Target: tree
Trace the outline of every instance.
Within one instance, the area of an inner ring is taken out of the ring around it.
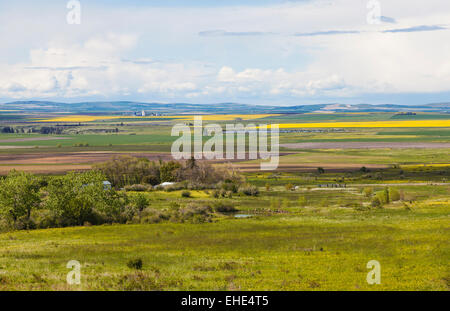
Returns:
[[[318,174],[322,174],[326,172],[325,171],[322,167],[319,167],[317,168]]]
[[[397,201],[401,199],[401,195],[399,191],[397,189],[393,188],[389,188],[389,195],[390,201]]]
[[[177,162],[171,161],[162,164],[160,168],[160,180],[163,182],[173,182],[177,181],[177,177],[176,177],[178,169],[182,168],[181,167],[181,164]]]
[[[28,229],[30,225],[31,212],[35,209],[39,208],[41,202],[40,193],[40,186],[38,178],[31,174],[23,172],[19,172],[12,170],[6,178],[0,181],[0,213],[11,220],[12,219],[14,226],[19,218],[25,217],[26,227]]]
[[[383,192],[385,201],[386,204],[390,203],[390,196],[389,189],[390,188],[386,187]]]
[[[105,178],[103,174],[97,171],[87,171],[89,172],[79,173],[71,172],[63,176],[51,179],[47,188],[49,194],[46,204],[48,209],[52,210],[57,218],[60,225],[64,226],[75,225],[83,225],[86,221],[94,222],[94,210],[104,211],[111,202],[108,200],[108,194],[113,194],[113,190],[105,191],[103,184]]]
[[[134,196],[133,204],[139,213],[139,218],[141,218],[141,214],[144,209],[148,207],[149,203],[149,201],[146,196],[140,193],[135,198]]]
[[[367,187],[363,189],[363,193],[365,197],[371,197],[373,193],[373,188],[371,187]]]

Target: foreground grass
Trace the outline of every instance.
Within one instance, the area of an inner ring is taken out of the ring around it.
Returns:
[[[0,234],[0,290],[362,290],[448,290],[450,285],[449,258],[449,204],[423,204],[411,210],[400,208],[360,211],[349,209],[304,208],[300,213],[266,216],[243,219],[219,216],[214,223],[198,224],[179,224],[167,223],[140,225],[120,225],[24,231]],[[82,285],[66,285],[66,275],[70,270],[65,267],[69,260],[77,260],[82,264]],[[368,285],[366,281],[366,263],[374,259],[381,263],[381,285]],[[141,258],[144,264],[141,271],[127,267],[128,260]]]

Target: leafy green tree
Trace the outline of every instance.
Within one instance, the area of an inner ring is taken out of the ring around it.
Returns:
[[[163,163],[160,167],[160,180],[163,182],[173,182],[177,181],[177,170],[181,168],[181,164],[177,162],[171,161]]]
[[[46,204],[48,209],[52,210],[62,226],[75,225],[82,225],[87,221],[91,222],[95,221],[94,209],[105,211],[106,204],[112,204],[108,199],[108,195],[114,194],[114,190],[105,190],[103,184],[105,177],[103,174],[97,171],[87,171],[89,172],[79,173],[71,172],[63,176],[51,179],[47,188],[49,194]]]
[[[384,196],[384,199],[386,204],[390,203],[390,196],[389,189],[390,188],[386,187],[383,192]]]
[[[365,197],[371,197],[373,193],[373,188],[371,187],[367,187],[363,189],[363,193]]]
[[[397,189],[393,188],[389,188],[389,195],[390,201],[399,201],[401,197],[400,193]]]
[[[143,210],[148,207],[150,202],[149,201],[147,197],[144,194],[140,193],[134,197],[132,201],[133,204],[139,215],[139,219],[141,219],[141,215]]]
[[[0,214],[9,219],[15,224],[19,218],[24,217],[26,221],[26,227],[29,228],[30,222],[31,212],[35,209],[39,208],[41,202],[39,178],[31,174],[23,172],[19,172],[12,170],[6,178],[0,181]]]

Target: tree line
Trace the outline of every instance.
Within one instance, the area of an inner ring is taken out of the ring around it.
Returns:
[[[147,159],[128,157],[117,157],[105,163],[97,165],[95,169],[84,172],[70,172],[62,176],[39,176],[29,173],[12,170],[6,177],[0,179],[0,230],[45,228],[75,226],[89,224],[97,225],[107,223],[127,223],[139,216],[139,221],[144,210],[149,207],[149,202],[143,199],[142,195],[134,196],[127,195],[126,191],[120,191],[122,187],[141,183],[154,185],[166,181],[171,181],[188,183],[192,187],[207,187],[214,188],[217,182],[225,182],[230,183],[239,182],[240,177],[236,172],[226,169],[216,169],[208,164],[198,163],[194,160],[183,162],[167,161],[152,162]],[[193,207],[187,212],[183,210],[177,211],[170,217],[197,217],[205,211],[201,208]],[[105,187],[104,181],[110,181],[114,187]]]

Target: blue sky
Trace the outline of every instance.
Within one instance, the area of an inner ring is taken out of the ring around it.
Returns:
[[[80,0],[80,24],[68,24],[67,15],[77,14],[72,7],[67,9],[68,1],[19,1],[0,1],[0,101],[25,100],[50,100],[72,102],[88,100],[135,100],[153,102],[189,102],[196,103],[235,102],[259,104],[293,105],[336,102],[347,103],[372,103],[415,104],[449,101],[450,87],[450,3],[440,0],[311,0],[307,1],[263,0],[190,0],[125,1],[115,0]]]

